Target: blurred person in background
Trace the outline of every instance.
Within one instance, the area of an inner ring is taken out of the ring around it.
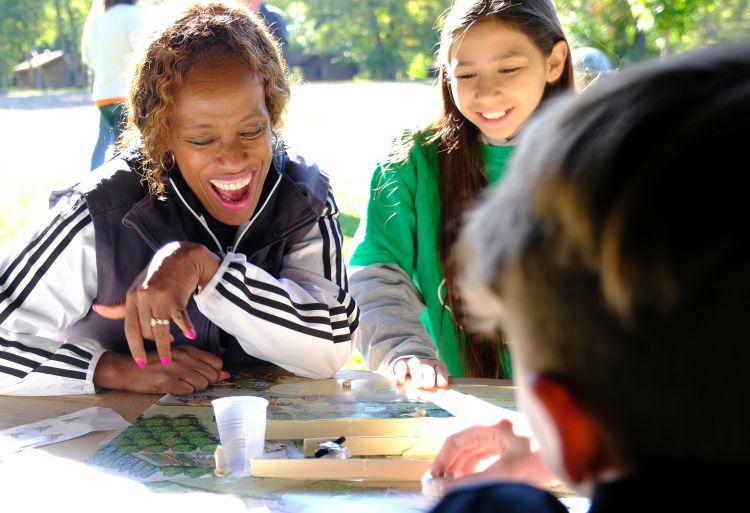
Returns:
[[[600,78],[608,74],[612,71],[609,59],[601,50],[591,47],[580,47],[572,50],[572,57],[575,74],[576,89],[580,91]]]
[[[140,34],[145,17],[145,10],[138,4],[138,0],[94,0],[83,30],[81,50],[82,60],[93,71],[93,86],[92,97],[100,112],[99,131],[91,159],[91,171],[104,163],[108,148],[117,140],[125,124],[124,106],[127,94],[126,67]]]
[[[279,8],[267,4],[261,0],[243,0],[243,3],[260,16],[269,28],[272,34],[278,41],[281,46],[282,52],[285,60],[288,60],[288,39],[287,22],[282,12]]]

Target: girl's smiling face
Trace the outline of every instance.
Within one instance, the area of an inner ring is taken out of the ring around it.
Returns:
[[[564,40],[555,44],[550,55],[546,57],[529,37],[516,28],[495,19],[490,19],[472,25],[455,43],[450,53],[448,74],[451,81],[451,90],[457,109],[489,139],[507,139],[515,135],[539,104],[547,84],[558,80],[562,74],[568,49]]]
[[[263,79],[240,60],[225,56],[208,56],[189,71],[181,89],[176,93],[173,114],[173,129],[169,144],[184,179],[209,213],[220,222],[231,225],[240,225],[250,219],[254,213],[272,160],[272,136],[271,125],[266,105]]]

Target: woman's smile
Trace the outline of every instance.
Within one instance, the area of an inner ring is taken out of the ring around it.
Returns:
[[[255,173],[250,173],[244,176],[208,179],[212,191],[217,198],[217,201],[222,204],[224,208],[234,211],[240,211],[246,208],[249,203],[252,199],[257,182],[253,178]]]
[[[176,96],[174,131],[172,150],[183,178],[211,216],[222,223],[237,226],[246,222],[254,215],[272,159],[272,153],[270,120],[266,106],[263,79],[245,64],[235,58],[219,55],[199,63],[189,72],[182,88]]]

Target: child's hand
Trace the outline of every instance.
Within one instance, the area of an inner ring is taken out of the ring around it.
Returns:
[[[447,368],[442,362],[438,360],[415,357],[407,357],[395,361],[392,367],[392,371],[399,385],[405,384],[407,377],[411,377],[411,382],[418,388],[426,389],[443,388],[447,388],[448,384],[448,373]]]
[[[488,426],[475,426],[454,434],[447,438],[433,463],[431,470],[433,476],[452,476],[452,483],[445,483],[449,487],[458,482],[465,482],[469,480],[511,480],[546,487],[559,480],[552,474],[536,452],[531,450],[531,439],[513,433],[513,424],[508,420],[503,420],[496,424]],[[485,469],[478,469],[479,463],[494,457],[501,457]]]

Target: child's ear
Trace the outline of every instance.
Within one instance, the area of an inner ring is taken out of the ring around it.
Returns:
[[[580,403],[565,386],[548,376],[539,375],[534,378],[531,387],[538,400],[547,412],[552,423],[551,428],[557,433],[560,453],[557,458],[571,484],[585,484],[607,467],[611,461],[600,423]]]
[[[565,68],[565,65],[569,49],[567,42],[562,40],[555,43],[547,60],[548,66],[548,70],[546,79],[547,83],[553,83],[559,80]]]

